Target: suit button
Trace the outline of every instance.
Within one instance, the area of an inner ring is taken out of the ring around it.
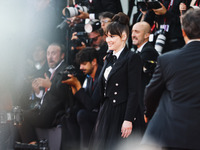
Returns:
[[[116,82],[115,86],[119,86],[118,82],[117,84]]]
[[[104,93],[104,98],[106,95],[106,93]]]
[[[117,95],[117,92],[114,92],[114,95]]]
[[[113,103],[116,103],[116,100],[113,100]]]

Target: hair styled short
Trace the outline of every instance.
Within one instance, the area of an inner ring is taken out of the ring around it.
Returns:
[[[84,62],[91,62],[94,60],[92,59],[97,59],[97,52],[95,48],[89,47],[87,47],[77,53],[76,56],[76,63],[79,64],[83,63]]]
[[[108,18],[112,19],[115,14],[111,12],[105,11],[107,12],[104,12],[100,13],[99,18],[100,19],[104,18]]]
[[[114,15],[113,19],[112,17],[112,21],[107,27],[105,32],[107,35],[109,31],[111,33],[109,34],[115,35],[119,35],[121,37],[123,32],[125,32],[127,34],[127,38],[129,34],[129,17],[125,14],[121,12],[117,13],[119,14]]]
[[[61,51],[61,54],[66,52],[66,48],[65,48],[64,44],[58,43],[59,42],[54,42],[52,43],[48,46],[52,46],[52,45],[60,47]]]
[[[182,17],[182,27],[189,39],[196,39],[200,38],[200,9],[189,9]]]

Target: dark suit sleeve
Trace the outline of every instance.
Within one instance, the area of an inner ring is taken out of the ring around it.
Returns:
[[[160,100],[162,94],[165,88],[165,83],[163,77],[161,66],[160,56],[159,58],[158,56],[158,61],[157,65],[155,69],[155,71],[152,78],[150,82],[147,86],[145,90],[144,98],[146,109],[146,115],[149,119],[153,116],[154,112],[155,112]]]
[[[132,121],[136,116],[135,116],[139,106],[140,92],[141,78],[142,66],[142,62],[140,56],[138,54],[134,54],[130,59],[129,57],[128,64],[128,98],[127,107],[124,120]]]
[[[99,94],[99,90],[98,86],[97,86],[94,91],[92,96],[90,96],[86,93],[84,89],[82,88],[78,91],[77,92],[75,95],[76,99],[80,101],[84,106],[85,108],[91,111],[95,108],[99,108],[100,102],[100,96],[96,95]]]

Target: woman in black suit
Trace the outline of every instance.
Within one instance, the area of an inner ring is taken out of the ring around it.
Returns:
[[[100,111],[97,119],[95,131],[93,140],[92,150],[98,150],[107,149],[111,150],[116,148],[117,145],[131,134],[135,127],[135,121],[137,117],[140,110],[139,106],[140,88],[141,81],[142,63],[139,55],[131,51],[127,48],[126,43],[129,33],[129,20],[128,16],[123,13],[117,13],[112,19],[112,23],[108,25],[106,32],[106,41],[108,45],[110,52],[107,56],[104,62],[104,65],[100,74],[99,79],[101,103]]]

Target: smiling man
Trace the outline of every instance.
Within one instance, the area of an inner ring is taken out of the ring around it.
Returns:
[[[154,48],[152,44],[152,43],[149,42],[149,37],[151,32],[151,28],[149,24],[146,22],[142,21],[135,24],[132,29],[132,41],[133,45],[137,46],[136,54],[138,52],[143,62],[142,82],[142,95],[141,104],[143,109],[144,107],[143,98],[145,86],[147,85],[152,77],[153,71],[154,73],[154,68],[155,68],[158,55],[158,53]]]

